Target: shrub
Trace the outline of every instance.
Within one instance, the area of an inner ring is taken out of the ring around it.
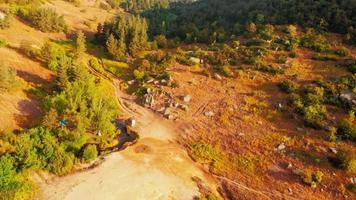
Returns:
[[[63,175],[68,173],[73,169],[74,163],[74,158],[75,158],[73,154],[65,152],[61,147],[54,152],[52,156],[49,160],[49,162],[47,166],[47,169],[51,172],[58,175]]]
[[[315,32],[315,30],[311,29],[309,29],[306,34],[301,40],[301,44],[302,46],[313,50],[319,52],[325,52],[329,50],[330,49],[330,45],[327,39],[322,35]]]
[[[67,25],[65,21],[63,16],[59,16],[55,11],[55,10],[48,8],[34,8],[36,9],[31,9],[28,14],[28,15],[24,17],[36,28],[44,32],[59,32],[66,31],[67,29]]]
[[[97,58],[91,58],[89,61],[89,66],[93,68],[95,70],[101,73],[102,74],[106,74],[106,73],[102,66],[99,62]]]
[[[352,53],[350,53],[350,49],[349,51],[348,49],[344,47],[339,47],[341,48],[337,48],[334,52],[336,55],[341,56],[343,57],[348,56]]]
[[[206,163],[211,164],[214,170],[220,170],[223,166],[223,156],[221,152],[215,147],[209,144],[199,143],[197,143],[190,146],[190,150],[192,154],[195,159],[202,163]]]
[[[234,159],[234,163],[237,169],[241,171],[250,175],[254,175],[257,173],[261,173],[261,171],[263,167],[263,163],[261,159],[257,156],[250,153],[246,153],[248,154],[241,154],[235,157]]]
[[[348,31],[346,35],[346,40],[349,44],[354,45],[356,45],[356,28],[350,27],[348,30]]]
[[[19,199],[32,199],[32,198],[34,194],[34,187],[28,180],[24,178],[22,174],[21,174],[16,171],[16,165],[14,159],[9,155],[5,155],[0,157],[0,200]]]
[[[0,20],[0,29],[5,29],[10,27],[10,18],[9,14],[5,14],[7,15],[5,16],[1,19]]]
[[[37,48],[37,46],[28,41],[22,41],[20,45],[20,48],[23,53],[28,57],[33,59],[40,55],[40,48]]]
[[[352,120],[347,119],[345,120],[343,120],[338,124],[337,129],[337,133],[343,137],[343,138],[348,139],[355,140],[356,138],[356,124],[351,121]]]
[[[349,65],[347,69],[349,70],[347,71],[350,71],[352,73],[356,73],[356,64],[351,64],[353,65]]]
[[[8,67],[7,65],[1,64],[0,65],[0,90],[10,91],[15,89],[19,84],[16,79],[16,71],[12,68]]]
[[[274,66],[270,64],[266,64],[262,63],[261,64],[257,64],[256,69],[263,72],[269,73],[275,75],[279,74],[283,74],[285,73],[285,69],[278,66]]]
[[[337,154],[336,157],[340,166],[349,172],[356,173],[356,156],[355,151],[351,148],[347,147],[343,147],[345,148],[340,149]]]
[[[316,53],[318,54],[313,55],[312,59],[322,61],[337,61],[338,58],[336,56],[332,55],[321,55],[320,53]]]
[[[288,93],[292,93],[296,92],[299,88],[300,87],[299,84],[296,83],[290,80],[287,80],[283,81],[283,82],[279,84],[279,86],[281,89],[282,90]]]
[[[114,9],[119,8],[120,8],[122,1],[123,0],[106,0],[106,1],[110,6],[110,7]]]
[[[84,150],[82,154],[82,159],[86,162],[88,162],[93,160],[98,156],[98,152],[97,149],[95,145],[88,145]]]
[[[7,43],[5,39],[1,38],[0,39],[0,47],[3,47],[7,45]]]
[[[324,125],[324,123],[323,123],[326,118],[327,115],[326,108],[324,105],[316,104],[314,105],[310,105],[303,108],[303,113],[306,124],[307,125],[311,127],[319,129],[323,127]]]
[[[337,139],[337,134],[336,136],[337,132],[337,129],[334,127],[332,127],[328,129],[326,133],[327,139],[329,142],[335,142]]]
[[[303,182],[313,187],[316,187],[322,180],[323,175],[324,175],[321,171],[317,171],[315,172],[309,169],[306,169],[301,175],[301,179],[302,177]]]
[[[135,78],[135,79],[140,81],[144,79],[145,75],[145,72],[137,70],[134,70],[133,74]]]
[[[157,44],[159,48],[167,48],[168,46],[168,41],[165,35],[157,35],[159,36],[155,36],[155,38],[154,38],[157,43]]]

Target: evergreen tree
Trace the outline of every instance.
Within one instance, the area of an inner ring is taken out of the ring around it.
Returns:
[[[81,58],[86,51],[86,40],[85,36],[82,31],[80,31],[77,33],[76,42],[76,46],[75,53],[78,58]]]
[[[115,38],[113,34],[110,34],[110,35],[107,40],[106,43],[106,47],[108,52],[116,59],[117,59],[118,46],[118,42]]]

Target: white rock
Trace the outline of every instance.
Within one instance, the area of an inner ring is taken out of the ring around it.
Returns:
[[[356,177],[352,177],[351,179],[350,177],[350,181],[352,184],[356,184]]]
[[[203,114],[208,117],[213,117],[215,115],[214,112],[210,111],[208,111]]]
[[[219,74],[215,73],[214,74],[214,78],[218,80],[222,80],[222,78]]]
[[[289,169],[293,168],[293,166],[290,162],[287,167],[287,169]]]
[[[6,14],[1,11],[0,12],[0,20],[4,20],[6,18]]]
[[[285,149],[286,147],[284,143],[282,143],[278,145],[277,150],[281,151]]]
[[[329,148],[332,153],[337,154],[338,152],[336,148],[331,147]]]
[[[183,101],[187,103],[191,101],[191,96],[189,95],[187,95],[183,97]]]

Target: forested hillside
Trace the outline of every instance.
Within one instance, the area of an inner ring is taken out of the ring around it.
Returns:
[[[240,35],[243,31],[246,24],[253,22],[259,25],[266,24],[271,24],[275,25],[282,24],[297,24],[303,27],[312,27],[322,31],[332,31],[342,33],[352,32],[351,28],[356,26],[356,4],[355,0],[330,1],[324,0],[313,1],[303,0],[289,0],[285,1],[279,0],[266,0],[262,1],[254,0],[205,0],[191,3],[180,3],[172,5],[170,9],[160,9],[152,11],[148,11],[144,15],[151,19],[152,26],[151,31],[155,34],[165,33],[172,37],[178,37],[183,40],[196,40],[204,42],[213,41],[217,39],[221,41],[231,38],[231,35]]]
[[[42,199],[41,192],[53,184],[43,199],[60,199],[80,191],[83,199],[89,199],[95,190],[107,192],[105,198],[116,192],[146,199],[184,199],[178,193],[200,200],[241,199],[356,199],[356,46],[356,0],[101,0],[95,1],[73,0],[0,0],[0,123],[0,200]],[[108,172],[91,173],[91,180],[81,177],[74,182],[66,183],[77,175],[102,163],[108,154],[114,155],[114,170],[123,168],[114,176]],[[121,174],[135,166],[142,174]],[[143,196],[137,189],[142,184],[147,188]],[[54,177],[61,181],[51,183],[48,177]],[[82,191],[88,184],[92,191]],[[119,182],[132,178],[132,183]],[[121,195],[118,199],[131,199]],[[153,185],[162,180],[161,185]]]

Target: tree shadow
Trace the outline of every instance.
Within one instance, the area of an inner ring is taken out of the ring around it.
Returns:
[[[27,82],[29,82],[35,84],[40,84],[49,83],[49,81],[37,75],[29,73],[26,71],[21,70],[17,70],[17,75],[23,79]]]
[[[28,99],[19,101],[17,104],[17,108],[20,112],[20,114],[16,114],[15,117],[16,123],[19,127],[24,128],[29,128],[35,125],[40,121],[43,114],[43,112],[41,108],[40,103],[35,97],[29,97]]]

